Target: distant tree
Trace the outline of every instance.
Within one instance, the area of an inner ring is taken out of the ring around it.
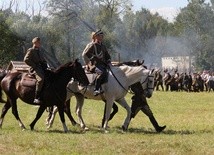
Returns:
[[[175,24],[175,29],[177,30],[177,34],[184,37],[189,44],[190,53],[189,53],[192,58],[193,55],[196,59],[194,66],[199,70],[204,69],[213,69],[213,56],[212,58],[214,46],[211,42],[213,42],[214,38],[214,25],[212,21],[214,21],[214,13],[212,7],[208,4],[205,3],[204,0],[190,0],[188,6],[182,9],[180,14],[177,16]]]
[[[1,33],[0,42],[0,66],[4,66],[8,64],[9,62],[10,61],[16,59],[19,55],[20,45],[22,44],[22,40],[15,32],[11,31],[9,24],[8,26],[7,16],[6,16],[4,11],[0,11],[0,35]]]
[[[123,17],[122,21],[117,27],[117,31],[119,32],[117,38],[121,38],[120,42],[121,46],[122,55],[123,55],[122,59],[130,59],[130,51],[132,54],[132,58],[145,58],[145,55],[148,55],[148,53],[151,55],[157,55],[157,53],[152,53],[152,52],[149,48],[150,44],[150,40],[156,40],[155,38],[158,36],[165,36],[167,35],[169,30],[169,23],[157,14],[151,14],[149,10],[143,8],[135,13],[134,14],[131,10],[127,10],[126,14]],[[156,46],[158,44],[156,44],[152,46]]]

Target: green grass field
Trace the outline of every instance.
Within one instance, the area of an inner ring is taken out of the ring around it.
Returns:
[[[156,133],[147,116],[146,116],[141,112],[131,121],[128,132],[124,133],[121,130],[121,126],[124,120],[126,114],[124,109],[119,106],[119,111],[116,115],[113,120],[109,122],[110,130],[109,134],[104,134],[99,128],[103,113],[104,103],[91,100],[85,100],[85,104],[83,110],[83,117],[90,130],[86,132],[82,132],[78,127],[73,127],[66,116],[66,122],[70,131],[65,134],[58,116],[56,118],[52,129],[48,130],[46,129],[45,120],[47,115],[46,111],[35,126],[35,131],[30,131],[29,125],[34,118],[38,109],[38,107],[25,104],[18,100],[18,108],[20,117],[28,129],[22,132],[10,109],[5,118],[2,128],[0,131],[0,154],[14,154],[18,155],[24,154],[28,155],[39,154],[57,154],[84,154],[106,154],[110,155],[119,154],[160,155],[214,155],[214,92],[209,93],[165,92],[154,92],[153,97],[147,100],[157,120],[160,125],[167,125],[167,128],[161,133]],[[75,106],[75,98],[73,98],[71,107],[73,115],[77,121],[77,118],[74,112]],[[132,103],[130,99],[131,95],[127,95],[127,99],[128,103]],[[0,104],[1,110],[4,104]]]

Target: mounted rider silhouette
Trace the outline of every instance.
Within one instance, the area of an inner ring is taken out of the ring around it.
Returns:
[[[34,102],[36,104],[40,104],[41,102],[41,91],[43,86],[44,80],[44,71],[48,68],[47,63],[44,57],[44,53],[42,52],[40,48],[41,47],[40,38],[38,37],[36,37],[32,39],[33,47],[28,49],[26,54],[24,58],[24,62],[28,65],[30,66],[30,73],[35,75],[37,81],[36,86]]]
[[[111,57],[108,52],[106,46],[102,43],[104,36],[103,32],[100,30],[99,30],[95,32],[92,32],[92,42],[89,43],[85,48],[82,54],[84,61],[87,66],[91,72],[93,72],[97,73],[98,76],[97,77],[95,83],[94,95],[96,96],[102,93],[103,93],[103,91],[101,87],[101,85],[105,80],[106,82],[107,74],[108,76],[107,67],[109,65],[111,65]]]

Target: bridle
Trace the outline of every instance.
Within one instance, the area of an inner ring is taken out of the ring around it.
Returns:
[[[150,73],[149,73],[145,80],[142,82],[141,81],[141,85],[144,92],[146,90],[147,91],[151,89],[153,90],[154,89],[154,85],[153,87],[149,87],[149,82],[151,81],[148,81],[150,77],[151,79],[151,77],[154,78],[154,75],[150,75]],[[143,85],[146,81],[147,82],[146,87],[144,90]]]

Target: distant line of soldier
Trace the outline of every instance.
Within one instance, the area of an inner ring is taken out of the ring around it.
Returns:
[[[162,74],[161,71],[157,71],[156,73],[155,82],[155,90],[160,91],[158,90],[167,91],[180,91],[195,92],[199,92],[208,91],[206,92],[214,91],[214,72],[208,71],[204,71],[200,73],[188,73],[190,74],[184,73],[178,73],[177,69],[172,72],[174,73],[170,73],[166,68],[165,71],[164,69]],[[160,88],[161,86],[161,90]]]

